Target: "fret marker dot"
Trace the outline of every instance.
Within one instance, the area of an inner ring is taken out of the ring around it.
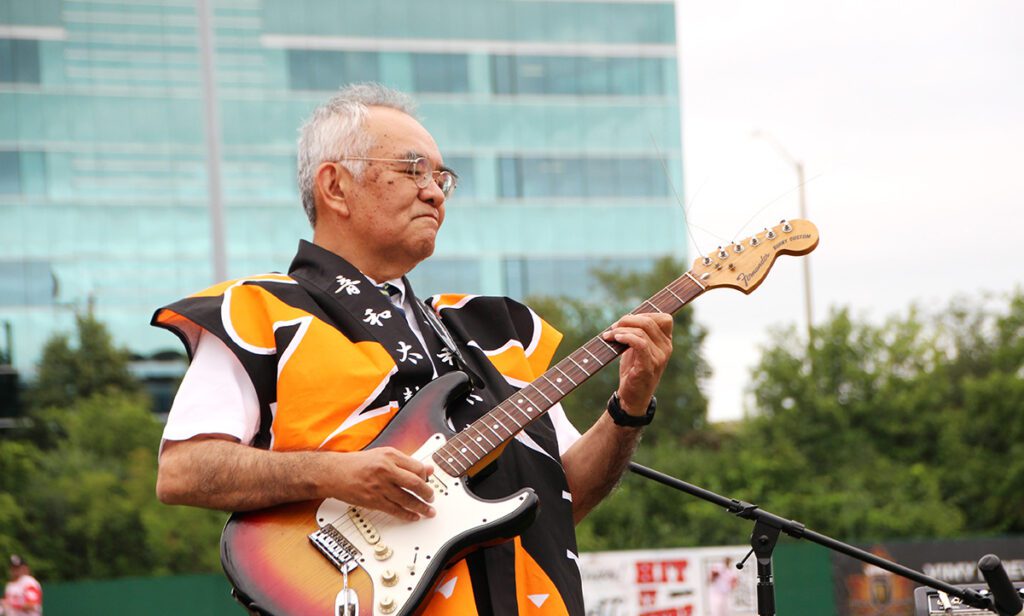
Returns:
[[[497,424],[493,424],[493,428],[496,429],[498,428],[498,424],[496,423]]]
[[[524,400],[521,398],[517,400],[518,403],[522,403]]]
[[[483,438],[478,436],[476,439],[477,442],[480,442],[482,439]]]
[[[460,452],[464,453],[468,450],[464,447],[460,449]]]
[[[450,457],[446,460],[450,463],[453,463],[454,461],[454,459]]]
[[[556,382],[560,383],[562,382],[562,378],[556,378]]]
[[[532,412],[534,410],[533,407],[527,407],[527,411],[530,412]]]
[[[585,364],[589,362],[589,360],[585,358],[581,362]]]

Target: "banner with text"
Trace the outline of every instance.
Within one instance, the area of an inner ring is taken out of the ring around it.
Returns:
[[[752,558],[742,571],[734,568],[750,548],[746,546],[726,546],[722,547],[599,552],[583,553],[579,558],[587,616],[754,616],[755,612],[756,567]]]

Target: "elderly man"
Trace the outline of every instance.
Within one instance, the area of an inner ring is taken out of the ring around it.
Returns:
[[[441,295],[421,304],[404,276],[431,255],[457,180],[428,131],[416,120],[406,96],[373,83],[350,86],[316,110],[302,130],[299,146],[299,180],[304,208],[313,227],[313,241],[301,243],[288,275],[270,274],[225,282],[155,312],[154,324],[175,331],[185,343],[192,359],[168,419],[162,444],[157,491],[162,502],[236,511],[259,510],[280,504],[333,498],[410,521],[434,517],[433,465],[390,447],[365,447],[397,416],[416,391],[438,377],[459,369],[474,374],[474,389],[448,406],[449,422],[458,431],[506,398],[547,369],[560,335],[525,306],[507,298]],[[604,336],[628,347],[621,360],[619,385],[606,410],[586,433],[575,432],[558,405],[522,430],[487,469],[469,482],[475,494],[496,499],[530,486],[542,503],[537,520],[513,541],[475,551],[449,569],[437,591],[424,598],[427,614],[584,614],[573,527],[610,491],[621,475],[653,410],[653,395],[671,351],[671,317],[662,313],[623,317]]]

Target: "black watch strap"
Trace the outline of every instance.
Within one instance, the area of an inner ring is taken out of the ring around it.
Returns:
[[[650,424],[653,420],[656,408],[656,398],[652,396],[651,400],[644,415],[640,416],[632,415],[626,412],[622,409],[617,391],[612,394],[608,402],[607,410],[613,421],[616,425],[628,427],[641,427]]]

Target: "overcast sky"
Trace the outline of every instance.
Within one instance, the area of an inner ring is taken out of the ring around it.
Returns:
[[[769,141],[750,136],[756,130],[769,134],[806,167],[808,217],[819,227],[821,242],[810,258],[815,320],[823,320],[831,307],[849,306],[856,315],[880,323],[886,316],[905,312],[913,301],[925,306],[942,306],[958,295],[1008,293],[1024,283],[1024,256],[1018,252],[1024,204],[1024,1],[961,1],[935,0],[838,2],[831,0],[679,0],[677,15],[681,53],[686,199],[696,240],[691,256],[713,249],[722,238],[744,237],[799,213],[795,170]],[[710,330],[705,350],[715,372],[708,388],[713,421],[742,417],[750,371],[773,325],[804,325],[802,268],[797,258],[780,258],[762,286],[749,296],[727,289],[712,290],[695,301],[698,320]]]

